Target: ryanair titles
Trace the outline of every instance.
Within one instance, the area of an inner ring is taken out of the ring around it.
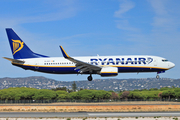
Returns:
[[[122,64],[120,65],[135,64],[150,64],[153,60],[154,59],[149,57],[147,58],[139,57],[141,58],[92,58],[90,59],[91,63],[91,64],[96,65],[100,65],[98,64],[105,65],[118,65]]]

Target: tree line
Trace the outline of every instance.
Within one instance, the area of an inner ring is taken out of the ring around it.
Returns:
[[[165,87],[164,87],[159,89],[155,88],[152,88],[148,90],[146,89],[139,90],[127,91],[120,92],[119,95],[120,99],[127,100],[131,99],[138,100],[138,99],[145,100],[178,100],[180,97],[180,88],[171,87],[173,88]]]
[[[85,89],[77,90],[76,89],[72,90],[67,90],[65,87],[61,88],[51,89],[53,90],[45,89],[40,89],[20,87],[14,87],[16,88],[12,88],[4,89],[0,90],[0,100],[58,100],[63,101],[72,100],[70,101],[81,100],[92,101],[92,100],[96,101],[105,100],[160,100],[167,99],[165,100],[179,99],[180,97],[180,88],[171,88],[165,87],[160,89],[154,88],[148,90],[146,89],[140,90],[126,91],[122,91],[118,93],[113,91],[97,90],[89,90]]]
[[[40,89],[30,88],[20,87],[22,88],[16,87],[16,88],[12,88],[4,89],[0,90],[0,100],[69,100],[97,100],[110,99],[112,97],[112,93],[107,91],[101,90],[82,90],[74,92],[71,91],[69,94],[68,91],[62,90],[58,90]],[[118,97],[118,94],[117,95]]]

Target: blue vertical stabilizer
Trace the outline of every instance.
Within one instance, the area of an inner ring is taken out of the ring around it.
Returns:
[[[6,28],[6,30],[9,41],[11,49],[14,59],[21,59],[32,58],[47,57],[49,56],[46,56],[35,53],[29,49],[29,48],[21,39],[13,30],[12,28]]]

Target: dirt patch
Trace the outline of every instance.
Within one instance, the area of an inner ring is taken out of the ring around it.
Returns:
[[[104,106],[106,105],[102,106],[0,106],[0,112],[83,112],[81,111],[86,112],[84,111],[89,112],[134,112],[157,111],[180,111],[180,105],[127,105],[129,106],[121,105]]]

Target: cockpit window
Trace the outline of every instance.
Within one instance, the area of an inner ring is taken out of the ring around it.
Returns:
[[[166,62],[169,60],[164,59],[161,61]]]

